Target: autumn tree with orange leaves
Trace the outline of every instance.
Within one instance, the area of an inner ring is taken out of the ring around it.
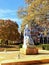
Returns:
[[[7,40],[15,41],[19,41],[20,39],[20,33],[18,31],[18,24],[17,23],[10,20],[0,20],[0,39]]]

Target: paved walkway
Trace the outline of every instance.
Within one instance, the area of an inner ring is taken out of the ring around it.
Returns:
[[[47,62],[49,62],[49,51],[45,50],[39,50],[39,54],[37,55],[24,55],[22,54],[18,51],[12,51],[8,52],[10,51],[7,52],[3,51],[5,52],[0,52],[0,65],[3,63],[18,62],[27,62],[25,61],[29,62],[27,61],[31,62],[30,61],[34,63],[35,61],[39,61],[37,62],[41,63],[44,62],[42,63]],[[49,64],[43,64],[44,65],[49,65]],[[38,65],[37,63],[36,65]],[[38,64],[40,65],[42,65],[40,64]]]

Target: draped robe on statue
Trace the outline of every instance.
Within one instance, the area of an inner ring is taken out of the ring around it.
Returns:
[[[27,45],[34,45],[33,39],[31,37],[31,33],[29,32],[31,32],[29,28],[28,29],[28,25],[26,25],[24,31],[24,41],[23,48],[27,48]]]

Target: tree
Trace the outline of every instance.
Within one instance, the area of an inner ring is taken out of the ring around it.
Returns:
[[[48,17],[47,16],[49,11],[49,0],[25,0],[25,1],[27,4],[28,5],[24,8],[18,10],[19,17],[23,19],[23,21],[21,27],[23,28],[21,28],[23,32],[23,30],[26,24],[32,22],[30,21],[35,22],[37,23],[35,24],[39,24],[40,23],[41,25],[42,21],[46,20],[44,19]],[[24,13],[25,13],[25,14],[24,15]]]
[[[0,39],[8,40],[15,41],[19,41],[20,37],[20,33],[18,31],[18,24],[17,23],[10,20],[0,20]]]

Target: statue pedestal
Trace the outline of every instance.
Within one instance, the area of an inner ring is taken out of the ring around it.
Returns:
[[[21,53],[28,55],[31,55],[38,54],[38,50],[35,46],[29,45],[28,44],[27,48],[22,48],[20,49]]]
[[[35,47],[29,46],[28,48],[27,46],[26,53],[27,55],[31,55],[38,54],[38,49]]]

